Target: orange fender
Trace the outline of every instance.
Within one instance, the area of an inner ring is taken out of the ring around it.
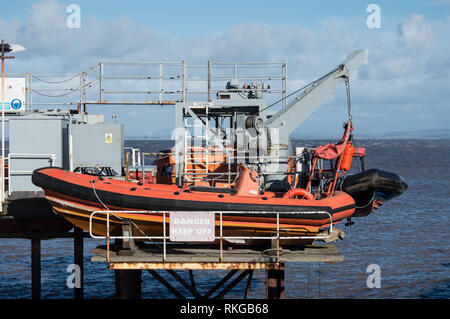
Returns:
[[[347,144],[343,153],[340,168],[341,170],[346,172],[350,170],[354,153],[354,147],[351,143],[347,143]]]
[[[301,195],[307,199],[312,200],[314,200],[314,196],[311,193],[304,189],[300,188],[294,188],[296,189],[292,189],[285,193],[283,196],[284,199],[289,199],[295,197],[293,196]]]

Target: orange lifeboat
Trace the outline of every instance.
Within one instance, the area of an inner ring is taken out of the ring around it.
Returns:
[[[277,228],[277,211],[280,228],[291,234],[315,234],[321,229],[351,216],[355,209],[355,203],[352,197],[345,192],[337,191],[330,197],[316,199],[302,189],[291,190],[286,196],[268,191],[259,192],[255,172],[243,166],[234,186],[221,188],[194,185],[182,188],[176,185],[158,184],[141,184],[102,177],[76,173],[53,167],[37,169],[33,172],[32,182],[44,190],[46,198],[55,210],[72,223],[81,228],[89,230],[90,213],[101,210],[127,211],[127,213],[114,213],[114,216],[130,219],[146,233],[157,234],[162,231],[163,218],[157,211],[184,211],[187,215],[191,211],[223,211],[222,217],[224,234],[228,233],[235,235],[249,234],[258,236],[272,234]],[[93,232],[104,235],[106,231],[105,218],[94,218]],[[120,232],[121,222],[117,219],[116,229]],[[136,211],[149,211],[143,214],[132,214]],[[216,228],[219,224],[219,214],[216,214]],[[299,199],[291,198],[299,195],[306,197]]]

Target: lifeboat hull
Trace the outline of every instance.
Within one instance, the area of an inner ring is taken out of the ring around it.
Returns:
[[[161,236],[163,231],[163,216],[159,213],[130,213],[130,211],[185,211],[188,215],[189,211],[236,211],[236,213],[222,213],[223,236],[270,236],[277,231],[277,216],[267,212],[279,212],[279,228],[281,236],[314,236],[322,229],[353,215],[355,203],[351,196],[343,192],[336,192],[333,197],[317,200],[295,199],[285,199],[276,197],[274,193],[265,192],[256,196],[243,196],[221,189],[204,191],[193,188],[181,189],[174,185],[150,184],[139,185],[135,183],[75,173],[56,168],[41,168],[33,172],[32,181],[45,191],[45,196],[54,209],[74,225],[88,231],[91,214],[95,211],[128,211],[123,213],[117,212],[110,215],[110,235],[120,235],[123,219],[133,220],[134,236]],[[95,234],[106,235],[106,214],[95,214],[92,218],[91,232]],[[220,225],[219,214],[216,214],[216,228]],[[166,224],[170,221],[166,215]]]
[[[368,215],[381,206],[387,201],[402,194],[408,187],[403,177],[393,173],[377,169],[371,169],[352,175],[344,176],[339,183],[339,189],[347,193],[353,197],[355,201],[355,212],[352,217],[362,217]]]

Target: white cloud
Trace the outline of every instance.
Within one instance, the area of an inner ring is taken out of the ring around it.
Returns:
[[[443,127],[448,105],[450,65],[448,35],[450,31],[450,18],[440,21],[428,21],[422,14],[414,14],[398,24],[397,32],[381,29],[374,31],[362,25],[360,29],[339,19],[323,19],[323,28],[317,31],[294,25],[272,25],[257,23],[234,25],[220,33],[213,33],[206,36],[175,39],[157,32],[150,27],[137,24],[130,18],[124,17],[114,21],[105,21],[92,16],[84,16],[81,6],[82,21],[80,30],[66,28],[66,5],[53,0],[47,0],[33,5],[25,20],[12,19],[7,21],[0,19],[0,30],[7,41],[21,44],[27,48],[26,52],[18,54],[14,62],[7,65],[9,72],[56,73],[72,73],[84,70],[100,61],[178,61],[185,60],[190,64],[206,66],[207,60],[224,61],[288,61],[288,87],[291,91],[312,80],[319,77],[336,65],[350,52],[359,48],[369,49],[369,61],[351,79],[355,118],[361,111],[361,129],[376,126],[377,120],[381,130],[392,130],[392,125],[405,128],[424,126]],[[332,121],[336,115],[335,110],[341,108],[345,116],[345,89],[340,87],[334,98],[316,111],[310,121],[304,125],[305,129],[318,130],[318,123],[324,120]],[[141,120],[146,125],[152,125],[162,130],[167,126],[172,127],[173,123],[161,123],[155,117]],[[412,114],[416,105],[418,113],[423,112],[423,105],[427,105],[431,117],[421,122]],[[390,123],[379,120],[383,113],[394,117]],[[140,125],[134,125],[129,129],[138,130]],[[407,112],[401,105],[411,105]],[[370,118],[370,110],[375,110],[374,117]],[[138,131],[129,134],[137,135]]]
[[[414,44],[420,47],[431,47],[433,40],[433,33],[430,25],[424,22],[424,16],[420,14],[412,14],[410,18],[403,22],[398,25],[398,34],[400,38],[408,44]]]

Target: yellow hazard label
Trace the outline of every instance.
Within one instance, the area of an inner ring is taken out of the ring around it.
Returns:
[[[112,134],[110,133],[106,133],[105,136],[105,143],[112,143]]]

